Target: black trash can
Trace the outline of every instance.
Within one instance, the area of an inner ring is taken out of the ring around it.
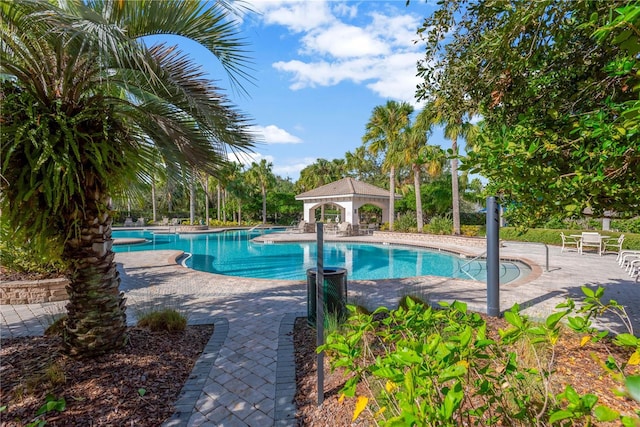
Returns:
[[[347,287],[347,270],[343,268],[329,267],[323,269],[324,282],[323,291],[324,313],[328,313],[335,314],[340,321],[344,319],[346,315]],[[308,324],[316,326],[316,286],[317,268],[307,269],[307,314]]]

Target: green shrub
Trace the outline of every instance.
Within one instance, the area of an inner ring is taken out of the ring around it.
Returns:
[[[452,233],[453,227],[453,222],[451,217],[447,216],[434,216],[430,221],[428,227],[428,231],[433,234],[446,235]]]
[[[394,231],[405,232],[417,232],[417,223],[416,216],[415,212],[407,212],[394,221]]]
[[[530,229],[523,231],[513,227],[504,227],[500,229],[500,239],[505,240],[542,243],[550,245],[561,245],[560,231],[566,235],[573,234],[579,234],[584,230],[576,229],[562,229],[558,230],[540,229]],[[601,234],[618,238],[621,234],[625,234],[625,239],[623,245],[623,249],[640,249],[640,235],[636,234],[604,231],[600,231]]]
[[[612,228],[620,232],[640,234],[640,217],[636,218],[627,220],[611,220],[611,227]]]
[[[460,212],[460,223],[463,225],[471,225],[484,226],[486,223],[486,213],[470,212]]]
[[[582,341],[601,341],[607,334],[593,327],[591,319],[613,313],[624,320],[630,332],[618,335],[611,343],[634,352],[626,363],[611,357],[606,361],[599,361],[623,393],[640,402],[640,376],[625,368],[635,364],[640,357],[640,338],[633,336],[630,319],[623,306],[612,300],[607,303],[601,301],[605,290],[583,287],[584,305],[580,308],[570,299],[555,308],[562,310],[549,315],[543,322],[534,322],[520,313],[517,304],[503,314],[508,328],[498,330],[498,336],[491,334],[484,319],[477,313],[468,312],[465,303],[441,303],[441,308],[435,309],[411,297],[404,298],[398,309],[392,310],[382,307],[371,314],[358,313],[353,306],[348,306],[351,315],[340,332],[330,334],[318,351],[325,351],[332,369],[342,368],[347,379],[339,393],[347,397],[355,397],[359,390],[368,389],[374,397],[358,396],[353,416],[354,422],[367,407],[375,425],[388,426],[413,425],[430,426],[486,425],[599,425],[594,423],[617,421],[626,426],[638,425],[639,415],[624,415],[599,403],[596,395],[589,393],[581,396],[570,383],[557,395],[550,394],[551,385],[557,375],[551,362],[565,321]]]
[[[184,331],[187,325],[187,318],[177,310],[168,308],[157,311],[153,311],[143,314],[138,321],[138,326],[147,328],[153,331],[158,331],[177,332]]]
[[[548,221],[543,226],[547,229],[563,229],[567,227],[567,225],[564,220],[559,219],[555,218],[557,219],[552,219]]]
[[[61,258],[63,245],[55,240],[40,241],[36,236],[27,236],[20,230],[11,229],[9,225],[4,221],[0,221],[0,265],[10,271],[21,273],[31,273],[53,275],[63,274],[66,270],[66,266]]]

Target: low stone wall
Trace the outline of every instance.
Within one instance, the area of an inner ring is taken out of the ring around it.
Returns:
[[[205,225],[180,225],[176,227],[176,232],[180,233],[181,232],[191,232],[196,231],[207,230],[209,226]]]
[[[404,233],[380,231],[374,231],[373,235],[376,236],[383,237],[386,239],[392,239],[418,241],[428,243],[463,246],[482,247],[486,246],[486,239],[481,237],[456,236],[452,235],[441,235],[412,233]]]
[[[29,304],[62,301],[68,299],[66,288],[68,281],[66,278],[57,278],[55,279],[48,279],[32,281],[22,281],[0,282],[0,305],[5,304]]]

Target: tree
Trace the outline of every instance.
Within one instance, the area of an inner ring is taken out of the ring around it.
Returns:
[[[431,146],[427,145],[427,139],[430,123],[426,121],[421,121],[417,120],[413,125],[408,125],[406,129],[400,134],[400,142],[401,150],[398,154],[402,164],[410,164],[413,175],[414,184],[417,230],[420,234],[423,231],[424,219],[421,196],[421,170],[425,165],[430,176],[434,177],[440,174],[442,170],[442,162],[444,158],[442,151],[439,147]]]
[[[305,192],[340,179],[344,178],[344,161],[340,159],[335,159],[331,161],[325,159],[319,158],[312,164],[301,170],[299,178],[295,185],[298,192]]]
[[[452,0],[441,2],[438,11],[426,19],[420,31],[426,43],[426,55],[418,70],[425,80],[417,95],[425,99],[455,86],[483,118],[475,149],[469,152],[465,166],[489,178],[487,190],[502,197],[508,206],[512,222],[531,226],[546,220],[551,215],[579,215],[587,207],[597,215],[609,210],[631,214],[640,211],[640,195],[633,191],[640,183],[640,161],[637,125],[626,112],[631,102],[637,102],[637,76],[638,32],[624,25],[615,26],[600,34],[596,31],[625,8],[637,6],[637,2],[617,1],[604,2],[551,0],[543,2],[497,2],[482,1],[460,2]],[[637,29],[638,17],[629,12],[628,17]]]
[[[347,174],[362,182],[366,182],[373,185],[381,185],[383,181],[386,181],[382,173],[380,162],[378,160],[377,156],[375,156],[363,146],[359,146],[352,152],[345,152],[345,167]]]
[[[444,136],[451,141],[451,153],[450,157],[452,181],[452,210],[453,234],[458,235],[461,233],[460,228],[460,198],[458,168],[459,158],[458,139],[464,139],[467,143],[467,149],[472,148],[478,132],[478,128],[470,122],[470,118],[472,111],[468,103],[461,99],[460,92],[456,90],[458,97],[454,96],[450,90],[446,95],[440,94],[430,105],[425,111],[429,111],[427,120],[434,125],[440,125],[444,126]]]
[[[143,176],[153,175],[157,151],[163,163],[190,170],[191,166],[215,174],[226,161],[225,149],[249,150],[253,144],[245,116],[228,101],[192,60],[184,56],[178,47],[160,43],[149,46],[142,41],[143,37],[154,34],[175,34],[198,42],[217,57],[233,79],[243,78],[246,61],[236,30],[225,18],[233,9],[224,2],[206,3],[190,0],[157,2],[0,0],[0,65],[2,107],[1,148],[3,155],[1,190],[2,215],[16,228],[22,228],[35,237],[55,236],[63,247],[63,257],[70,266],[69,300],[65,325],[65,346],[71,355],[86,356],[101,354],[123,346],[126,341],[125,299],[119,289],[120,281],[112,250],[110,196]]]
[[[367,125],[365,134],[362,138],[363,142],[374,155],[382,152],[386,153],[382,168],[389,171],[389,188],[390,194],[389,217],[389,229],[393,231],[393,225],[395,213],[394,203],[395,205],[395,190],[397,154],[400,150],[400,136],[404,128],[409,122],[413,107],[409,104],[405,102],[400,103],[396,101],[390,100],[383,106],[376,106],[374,109]]]
[[[245,175],[251,184],[259,186],[262,198],[262,223],[265,224],[266,222],[267,209],[266,205],[267,197],[267,190],[271,188],[275,183],[275,177],[272,172],[273,164],[263,159],[258,163],[253,162]]]
[[[242,225],[242,207],[244,202],[249,196],[250,190],[248,185],[249,183],[242,166],[238,163],[232,162],[225,170],[225,189],[233,198],[232,202],[235,201],[237,212],[237,224]]]

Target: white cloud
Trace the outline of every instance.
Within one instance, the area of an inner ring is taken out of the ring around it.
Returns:
[[[368,88],[383,98],[390,98],[413,103],[416,87],[422,80],[416,76],[416,61],[421,58],[421,54],[408,52],[394,54],[380,58],[361,58],[330,63],[326,61],[307,63],[298,60],[273,63],[274,68],[291,73],[292,77],[291,90],[297,90],[309,87],[336,85],[343,81],[351,81],[357,84],[365,82]]]
[[[253,0],[250,3],[257,12],[261,13],[264,23],[270,25],[281,25],[287,27],[290,31],[298,33],[311,30],[319,26],[332,22],[334,18],[328,5],[325,1],[295,1]]]
[[[269,125],[265,126],[253,126],[251,131],[259,136],[260,141],[264,142],[268,144],[295,144],[300,143],[303,141],[296,136],[291,134],[285,130],[278,127],[274,125]]]
[[[358,8],[356,5],[349,6],[344,3],[341,2],[339,3],[333,7],[333,11],[339,16],[342,16],[350,18],[354,18],[357,16]]]
[[[265,159],[269,162],[273,164],[274,160],[273,156],[268,156],[270,155],[265,156],[259,153],[255,152],[247,153],[239,152],[235,154],[229,153],[228,159],[234,162],[239,163],[244,166],[249,166],[254,162],[259,163],[261,159]]]
[[[264,23],[270,25],[283,25],[293,32],[302,34],[299,40],[298,58],[288,61],[279,61],[272,64],[275,69],[290,75],[290,89],[297,90],[322,86],[333,86],[345,81],[362,84],[382,98],[390,98],[414,103],[416,85],[421,81],[416,76],[416,62],[424,57],[421,43],[413,44],[417,38],[416,29],[420,26],[422,18],[411,14],[404,9],[388,6],[381,12],[372,12],[367,15],[357,14],[364,8],[339,2],[312,1],[302,2],[266,1],[256,3],[265,6]],[[318,15],[311,15],[314,10]]]
[[[337,23],[327,28],[311,32],[306,35],[302,38],[303,47],[301,52],[311,55],[315,54],[328,55],[335,58],[340,58],[363,57],[388,53],[388,45],[375,37],[364,28],[359,27],[342,23]]]
[[[285,160],[279,160],[277,167],[274,162],[273,172],[277,175],[284,177],[291,177],[294,181],[298,179],[301,170],[312,164],[316,161],[316,158],[310,157],[306,157],[308,158]]]

